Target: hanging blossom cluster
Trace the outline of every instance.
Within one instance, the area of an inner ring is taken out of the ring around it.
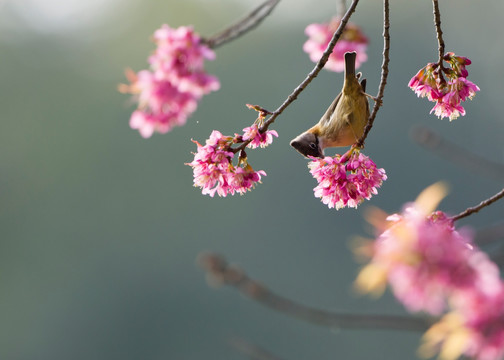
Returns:
[[[183,26],[175,29],[171,28],[167,25],[164,25],[154,33],[154,38],[157,48],[149,58],[150,69],[140,71],[136,73],[130,70],[126,74],[131,84],[118,87],[121,92],[134,94],[139,106],[132,114],[130,120],[130,127],[139,131],[142,137],[147,138],[151,137],[154,132],[166,133],[176,126],[183,126],[187,119],[196,109],[199,101],[203,95],[219,89],[220,84],[217,78],[206,73],[204,69],[204,59],[214,60],[215,54],[190,27]]]
[[[441,320],[430,328],[424,336],[420,353],[431,358],[438,351],[442,360],[457,359],[461,354],[481,360],[492,360],[501,359],[504,355],[504,285],[500,279],[498,267],[481,251],[473,244],[470,232],[463,229],[457,232],[452,221],[442,212],[438,211],[427,215],[426,209],[418,203],[406,204],[402,213],[387,217],[388,225],[380,224],[378,229],[386,228],[371,245],[371,261],[361,271],[356,281],[357,287],[364,291],[381,293],[388,282],[396,298],[411,312],[423,311],[433,315],[440,315],[449,311]]]
[[[260,182],[262,176],[266,176],[264,170],[254,171],[248,162],[246,154],[244,150],[240,150],[238,158],[238,163],[235,167],[232,162],[236,151],[231,148],[232,144],[248,142],[247,147],[252,148],[265,147],[272,143],[274,136],[278,138],[278,133],[273,130],[268,130],[261,133],[257,122],[262,123],[262,118],[250,127],[243,129],[243,134],[235,134],[234,137],[222,135],[219,131],[214,130],[204,146],[195,141],[197,145],[198,149],[193,161],[187,164],[193,168],[194,186],[202,188],[202,193],[213,197],[216,192],[219,196],[223,197],[237,193],[241,195],[254,188],[256,183]]]
[[[352,23],[347,24],[340,38],[336,44],[325,66],[325,69],[337,72],[343,72],[345,67],[344,56],[345,52],[357,52],[355,67],[359,68],[361,64],[368,60],[366,52],[368,43],[368,40],[361,31],[360,27]],[[303,44],[303,50],[308,53],[311,60],[315,63],[319,61],[327,47],[334,33],[339,26],[341,19],[335,16],[329,23],[317,24],[311,24],[306,27],[305,34],[310,38]]]
[[[456,56],[454,53],[450,52],[445,54],[443,58],[444,62],[448,63],[449,67],[445,67],[440,63],[429,63],[416,74],[410,81],[408,85],[419,97],[426,97],[430,101],[435,102],[435,106],[430,111],[440,118],[446,117],[453,120],[466,113],[461,103],[468,99],[472,99],[476,93],[480,88],[476,85],[467,79],[468,73],[466,66],[472,63],[467,57]]]
[[[310,172],[319,183],[314,189],[314,193],[315,197],[321,198],[322,202],[330,208],[335,208],[338,210],[346,206],[355,208],[366,199],[370,199],[372,196],[377,194],[377,189],[387,177],[384,169],[378,169],[373,161],[368,157],[363,154],[356,148],[352,148],[346,154],[333,157],[326,157],[322,159],[312,158],[312,160],[308,165]]]

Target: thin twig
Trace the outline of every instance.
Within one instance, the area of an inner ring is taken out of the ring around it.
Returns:
[[[246,355],[251,359],[260,360],[281,360],[281,358],[262,348],[243,339],[239,338],[231,338],[230,342],[236,349]]]
[[[240,36],[258,26],[273,10],[280,0],[267,0],[245,17],[229,27],[207,39],[204,40],[209,47],[214,49]]]
[[[440,67],[443,68],[443,59],[445,51],[445,45],[443,37],[443,33],[441,29],[441,25],[440,12],[439,7],[438,0],[433,0],[433,7],[434,21],[436,29],[438,44],[438,50],[439,58],[438,62]]]
[[[451,218],[452,221],[456,221],[479,211],[485,207],[490,205],[498,200],[502,198],[504,198],[504,189],[502,189],[502,190],[493,196],[483,201],[479,204],[473,207],[468,208],[464,211],[457,215],[452,217]]]
[[[502,183],[504,182],[504,164],[491,161],[483,157],[473,153],[462,147],[448,140],[435,131],[424,126],[415,126],[410,133],[412,140],[426,149],[458,165],[465,170],[474,173],[482,173]]]
[[[306,77],[294,90],[286,99],[272,114],[264,123],[259,130],[263,134],[268,128],[287,107],[296,100],[298,96],[319,73],[322,70],[334,48],[351,16],[355,10],[359,0],[353,0],[352,3],[345,14],[342,18],[338,28],[333,35],[327,47],[322,56],[310,73]],[[252,140],[251,139],[244,142],[238,147],[229,149],[231,151],[235,153],[245,148]]]
[[[368,122],[361,137],[354,146],[361,148],[365,145],[364,144],[365,140],[369,133],[372,127],[378,111],[383,102],[384,91],[387,83],[387,79],[389,71],[388,67],[390,59],[389,57],[390,47],[390,36],[389,32],[390,26],[390,21],[389,0],[384,0],[384,21],[383,36],[384,40],[383,55],[381,78],[379,86],[378,94],[375,100],[373,110],[368,120]]]
[[[334,328],[357,329],[380,329],[418,331],[424,331],[431,325],[427,319],[405,316],[381,315],[347,314],[331,312],[306,306],[275,294],[263,285],[248,277],[243,270],[234,266],[229,266],[224,258],[216,254],[201,254],[198,259],[198,263],[207,273],[207,278],[210,284],[233,286],[245,296],[265,306],[293,317],[314,324]]]

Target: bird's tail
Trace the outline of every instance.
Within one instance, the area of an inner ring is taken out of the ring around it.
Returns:
[[[356,52],[347,52],[344,54],[345,60],[345,78],[347,79],[350,77],[355,78],[355,68],[356,56]]]

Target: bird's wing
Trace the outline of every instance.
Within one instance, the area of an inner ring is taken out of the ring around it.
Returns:
[[[335,98],[319,121],[319,125],[324,126],[330,121],[333,114],[340,99],[342,94],[340,93],[339,93],[336,98]]]

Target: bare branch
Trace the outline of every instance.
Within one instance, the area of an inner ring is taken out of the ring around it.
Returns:
[[[361,137],[354,146],[361,148],[365,145],[364,144],[365,140],[369,133],[372,127],[378,111],[381,105],[382,105],[385,87],[387,83],[388,74],[389,70],[388,67],[390,59],[389,57],[390,47],[390,36],[389,32],[390,26],[390,21],[389,0],[384,0],[384,21],[383,36],[384,40],[383,55],[381,78],[378,92],[372,112],[370,116],[367,124]]]
[[[438,43],[438,48],[439,58],[438,62],[440,67],[443,69],[443,59],[445,51],[445,45],[443,37],[443,33],[441,29],[441,25],[440,12],[439,7],[438,0],[433,0],[433,4],[434,22],[435,24]]]
[[[243,270],[235,266],[230,266],[224,258],[216,254],[206,253],[198,256],[198,264],[206,271],[209,284],[214,285],[226,285],[234,287],[245,296],[265,306],[290,316],[316,325],[334,328],[357,329],[384,329],[395,330],[424,331],[431,325],[427,319],[405,316],[381,315],[348,314],[331,312],[302,305],[273,293],[263,285],[247,276]]]
[[[466,210],[455,216],[451,217],[451,220],[456,221],[463,218],[471,215],[479,211],[485,207],[490,205],[500,199],[504,197],[504,189],[502,189],[502,190],[493,196],[483,201],[479,204],[473,207],[467,208]]]
[[[280,0],[267,0],[249,14],[244,18],[220,32],[203,41],[211,48],[216,48],[242,35],[258,26],[273,10]]]

